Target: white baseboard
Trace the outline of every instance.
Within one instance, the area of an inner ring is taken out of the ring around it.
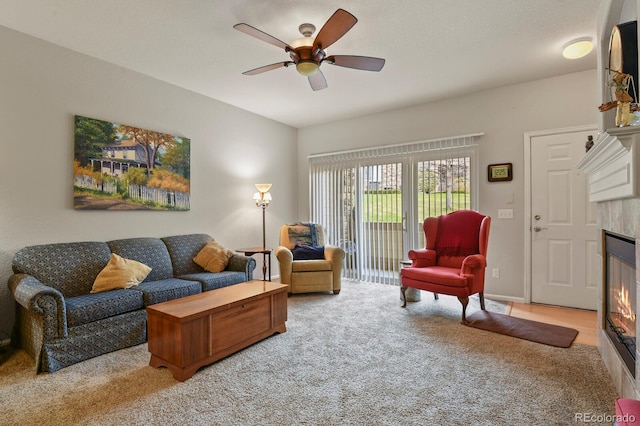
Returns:
[[[485,298],[486,298],[498,301],[510,302],[525,303],[524,298],[525,297],[517,297],[501,295],[494,294],[490,294],[484,293]]]

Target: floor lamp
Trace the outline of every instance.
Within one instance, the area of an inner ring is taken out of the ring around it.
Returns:
[[[263,275],[266,281],[266,269],[267,271],[266,258],[268,252],[269,254],[269,265],[270,263],[270,251],[266,247],[266,237],[265,214],[266,207],[267,207],[272,199],[272,197],[269,191],[273,184],[254,184],[258,192],[254,194],[253,199],[255,200],[256,206],[262,208],[262,226],[263,234],[262,232],[263,240],[262,238],[263,270]],[[269,280],[271,280],[271,274],[269,271]]]
[[[265,216],[265,212],[266,208],[269,204],[272,199],[272,197],[269,191],[273,184],[255,184],[256,189],[260,192],[255,193],[253,197],[256,203],[256,206],[262,208],[262,217],[263,221],[262,225],[263,231],[263,249],[266,248],[266,239]]]

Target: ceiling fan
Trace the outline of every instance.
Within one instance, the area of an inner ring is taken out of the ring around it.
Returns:
[[[275,63],[250,70],[243,73],[245,75],[254,75],[294,64],[301,75],[307,76],[312,89],[315,91],[327,88],[326,80],[319,66],[324,63],[361,70],[380,71],[385,63],[385,59],[365,56],[345,55],[326,55],[325,49],[334,43],[350,30],[357,22],[357,18],[350,13],[342,9],[338,9],[327,21],[320,30],[315,38],[311,37],[316,28],[313,24],[305,23],[299,26],[299,30],[303,36],[288,44],[246,23],[241,23],[234,25],[235,29],[263,41],[283,49],[287,52],[292,60]]]

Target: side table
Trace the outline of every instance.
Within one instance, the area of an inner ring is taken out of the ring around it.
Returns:
[[[236,252],[242,253],[246,256],[252,256],[255,254],[263,254],[263,264],[262,268],[263,276],[263,281],[267,281],[267,269],[268,271],[268,281],[271,281],[271,254],[272,250],[268,248],[264,247],[254,247],[250,248],[235,249]],[[268,264],[267,261],[267,256],[268,258]]]
[[[407,287],[405,291],[406,301],[409,302],[416,302],[421,300],[421,294],[420,290],[411,287]],[[401,260],[400,262],[401,268],[412,265],[412,260]],[[400,291],[400,300],[403,300],[401,289]],[[401,280],[400,276],[399,278],[400,282]],[[401,286],[401,281],[400,284]]]

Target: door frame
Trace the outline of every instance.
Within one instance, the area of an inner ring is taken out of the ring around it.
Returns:
[[[532,195],[531,186],[531,153],[532,139],[535,137],[555,135],[585,131],[590,131],[599,132],[598,124],[586,125],[539,131],[525,132],[524,135],[524,221],[524,303],[530,304],[532,296],[532,266],[531,251],[532,237],[531,232],[532,228],[531,213],[532,203],[531,199]]]

